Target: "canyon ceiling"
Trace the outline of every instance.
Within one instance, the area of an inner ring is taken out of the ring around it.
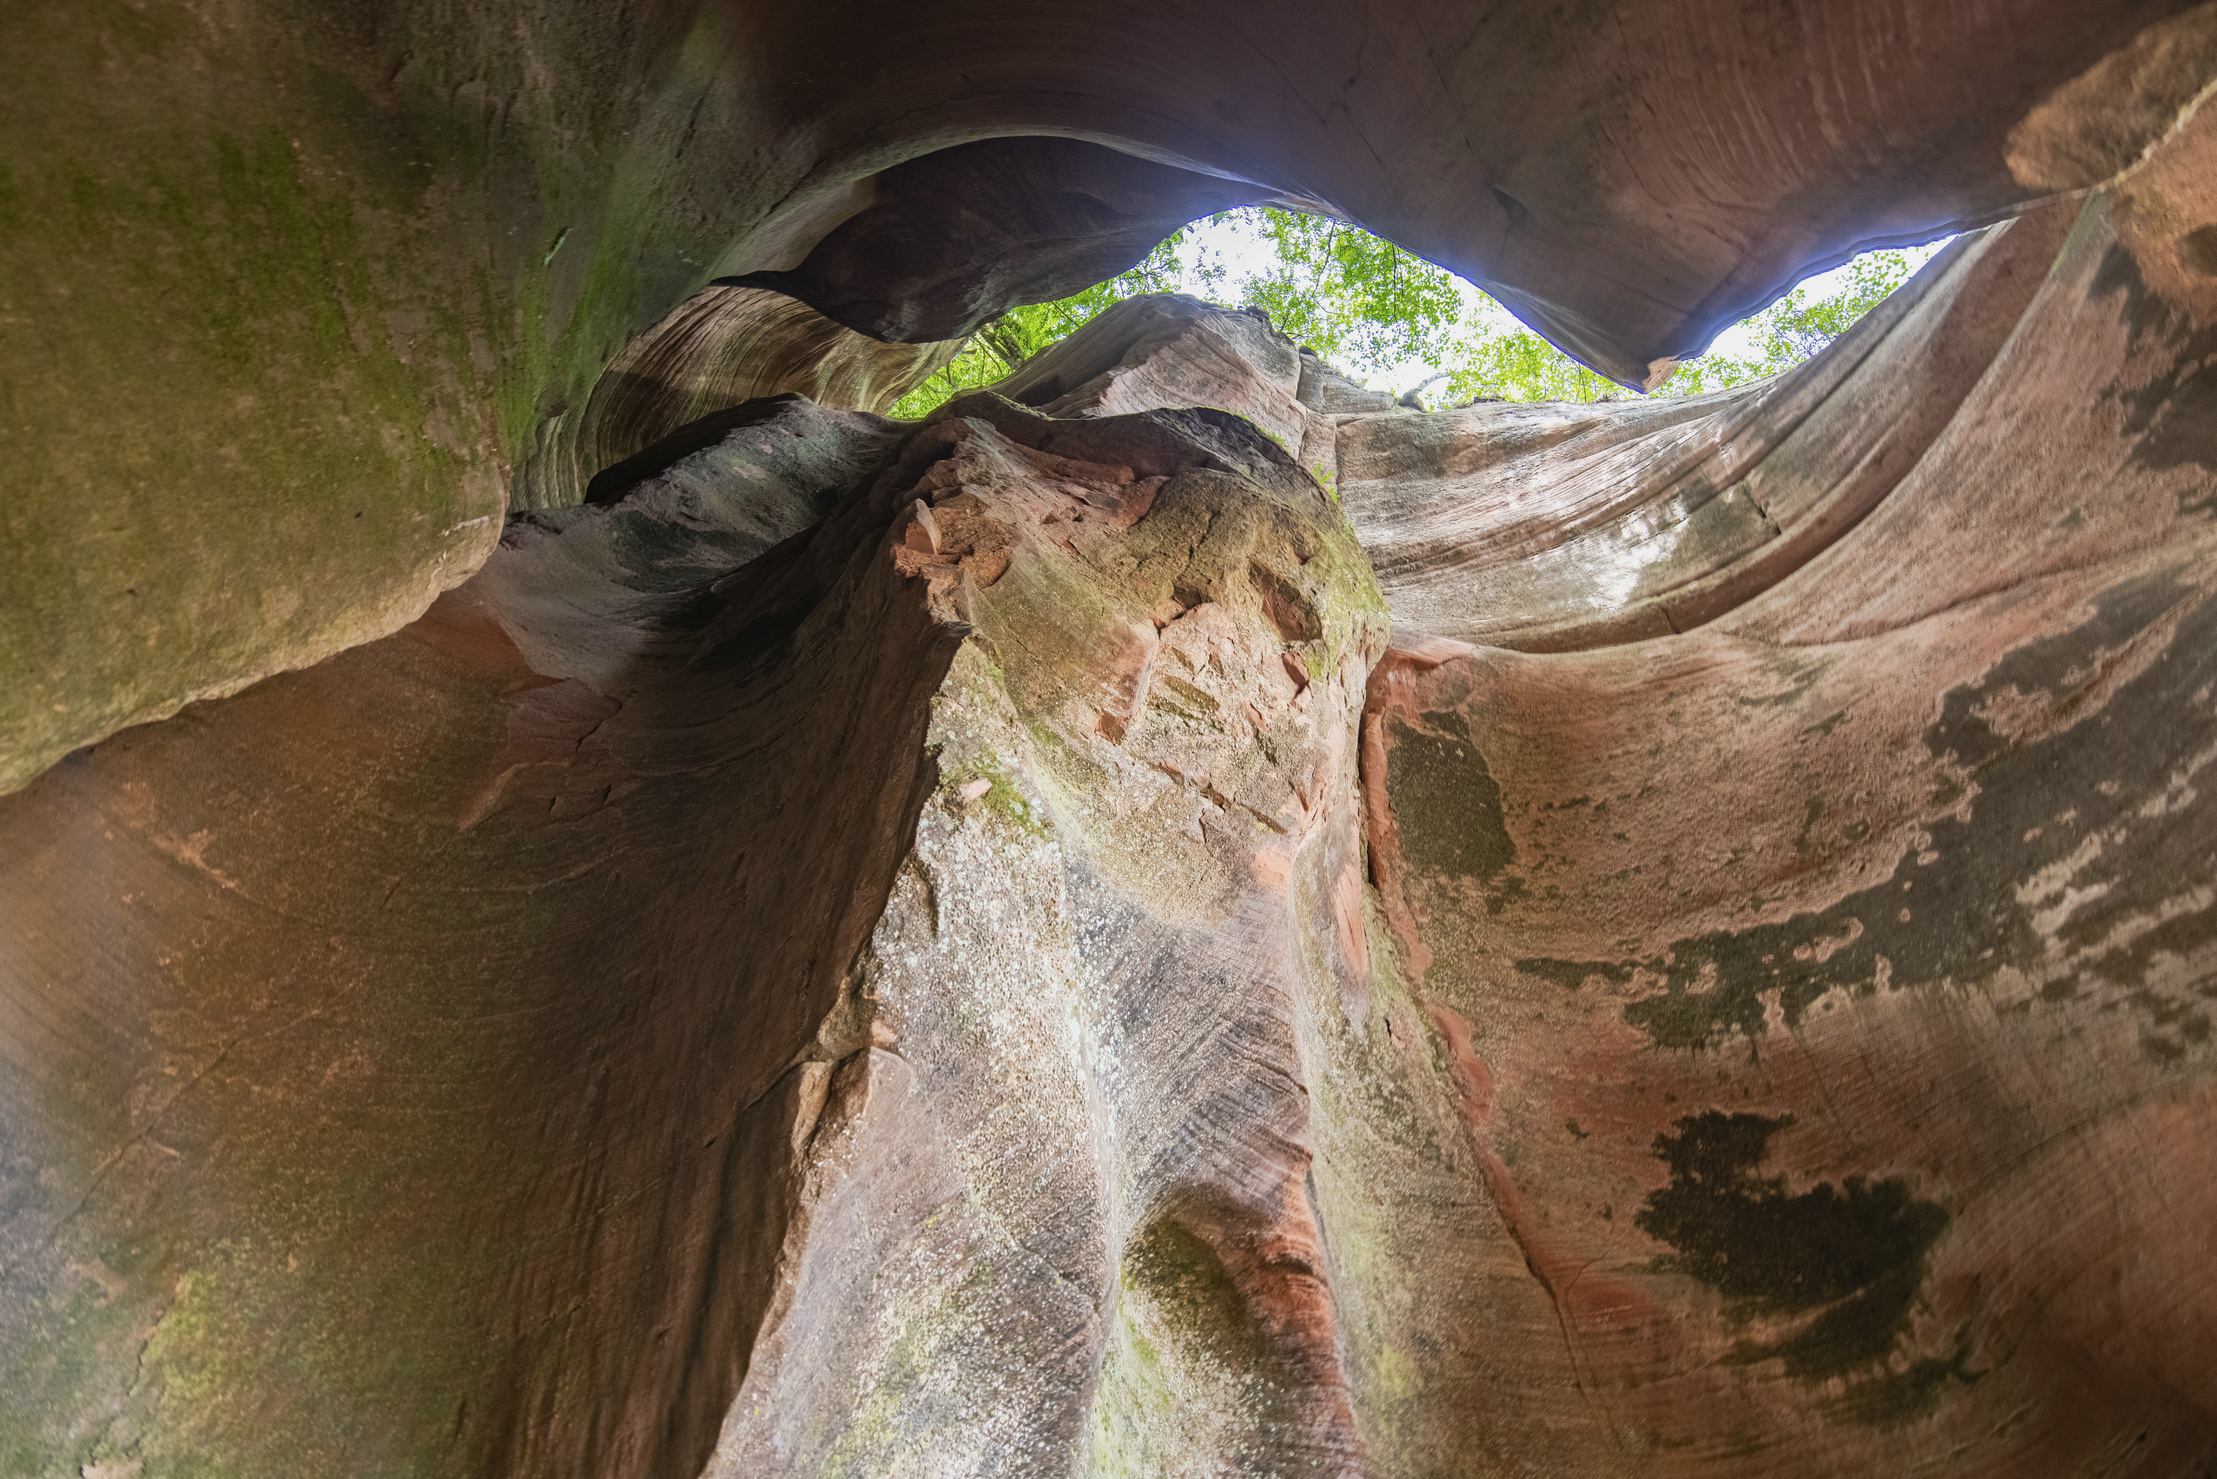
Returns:
[[[2217,754],[2217,111],[2217,4],[2156,0],[1712,0],[954,6],[37,0],[0,18],[0,889],[0,1472],[105,1479],[178,1475],[2204,1475],[2217,1473]],[[1480,282],[1556,343],[1635,390],[1803,276],[1871,246],[1958,235],[1909,285],[1789,375],[1702,397],[1416,411],[1363,389],[1250,312],[1146,295],[918,423],[881,414],[993,315],[1113,276],[1187,220],[1249,202],[1335,212]]]

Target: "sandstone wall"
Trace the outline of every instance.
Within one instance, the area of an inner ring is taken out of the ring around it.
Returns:
[[[179,595],[161,621],[97,621],[35,581],[6,630],[35,676],[102,697],[94,718],[35,684],[0,814],[0,1456],[31,1475],[551,1474],[2197,1475],[2217,1463],[2211,1050],[2217,441],[2217,116],[2190,114],[2207,9],[1836,6],[1718,33],[1662,6],[1571,30],[1522,10],[1253,25],[1212,10],[1075,73],[1002,15],[841,31],[896,87],[829,83],[799,63],[845,12],[517,25],[479,11],[434,49],[410,10],[295,26],[228,15],[163,51],[187,152],[249,115],[320,121],[263,193],[211,194],[268,243],[341,228],[355,176],[316,151],[394,137],[514,69],[497,129],[424,134],[431,178],[365,251],[382,275],[456,302],[450,228],[498,267],[455,320],[448,405],[495,408],[457,458],[527,463],[531,508],[473,513],[472,554],[271,556],[357,490],[411,488],[410,529],[460,495],[345,387],[381,350],[354,277],[305,264],[168,371],[196,437],[267,421],[240,376],[299,395],[293,450],[371,432],[390,457],[315,476],[300,520],[257,498],[281,461],[238,454],[243,503],[202,508],[193,547],[247,590],[323,596],[320,636]],[[929,335],[1142,246],[1155,211],[1248,189],[1325,198],[1493,280],[1604,367],[1668,349],[1789,271],[1872,234],[1997,214],[1827,352],[1780,380],[1690,401],[1412,411],[1359,388],[1251,314],[1141,297],[918,426],[867,412],[946,351],[861,334]],[[1009,207],[962,218],[1010,251],[993,288],[900,238],[960,189],[963,159],[998,159]],[[510,244],[490,223],[554,220],[505,187],[527,156],[605,213],[580,241]],[[1062,159],[1088,226],[1058,246],[1018,159]],[[150,514],[144,569],[172,571],[188,504],[125,480]],[[96,62],[115,17],[10,21]],[[29,522],[8,548],[40,571],[107,569]],[[972,140],[1045,120],[1130,155]],[[120,681],[96,646],[148,653],[151,688]],[[18,279],[58,297],[97,252]],[[121,118],[170,96],[152,87],[83,106]],[[53,755],[213,686],[229,694]],[[1686,76],[1722,101],[1662,114]],[[1522,66],[1494,93],[1471,80],[1496,55]]]
[[[944,10],[863,0],[790,8],[718,0],[585,6],[542,0],[200,6],[39,0],[13,7],[0,53],[0,156],[0,423],[12,469],[0,563],[0,787],[16,788],[76,745],[395,631],[486,558],[504,509],[573,502],[642,409],[595,385],[621,351],[716,279],[769,273],[839,319],[894,338],[933,338],[1018,300],[1057,298],[1136,258],[1169,225],[1235,199],[1295,198],[1333,209],[1491,286],[1530,321],[1610,375],[1637,384],[1818,264],[2104,180],[2166,130],[2212,72],[2212,7],[2183,0],[2031,1],[1936,7],[1913,0],[1833,0],[1764,12],[1721,0],[1577,10],[1405,0],[1380,11],[1166,3],[1110,11],[995,0]],[[882,407],[931,360],[798,315],[760,335],[753,393],[838,388],[848,407]]]

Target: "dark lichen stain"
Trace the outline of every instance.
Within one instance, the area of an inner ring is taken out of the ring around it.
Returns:
[[[1582,988],[1588,979],[1598,977],[1611,984],[1626,984],[1632,979],[1637,968],[1631,963],[1569,961],[1546,958],[1523,958],[1513,962],[1517,970],[1574,991]]]
[[[1515,847],[1507,832],[1501,793],[1460,712],[1436,711],[1421,714],[1422,729],[1392,720],[1387,765],[1393,812],[1405,855],[1418,866],[1461,877],[1491,880],[1515,859]]]
[[[2140,1043],[2143,1053],[2152,1060],[2165,1065],[2175,1064],[2186,1056],[2190,1046],[2205,1046],[2211,1041],[2211,1024],[2207,1013],[2189,1003],[2178,1001],[2156,991],[2144,989],[2127,993],[2127,1000],[2142,1010],[2156,1029],[2144,1035]]]
[[[2181,265],[2188,270],[2204,276],[2217,276],[2217,226],[2205,225],[2186,233],[2180,240],[2178,255]]]
[[[2095,616],[2076,629],[2017,648],[1976,683],[1949,691],[1923,740],[1930,753],[1978,786],[1966,811],[1927,823],[1939,862],[1923,867],[1912,849],[1885,880],[1824,910],[1775,923],[1684,938],[1643,960],[1519,959],[1517,969],[1573,987],[1594,975],[1623,982],[1637,966],[1662,979],[1662,991],[1627,1006],[1624,1018],[1665,1048],[1713,1047],[1735,1032],[1759,1041],[1772,992],[1789,1029],[1828,991],[1873,994],[1881,956],[1896,986],[1983,979],[2006,966],[2042,972],[2039,999],[2051,1007],[2075,1000],[2093,977],[2136,991],[2162,956],[2186,957],[2217,941],[2217,908],[2178,914],[2136,935],[2132,928],[2163,903],[2217,876],[2217,787],[2199,786],[2187,802],[2157,819],[2139,815],[2147,799],[2170,791],[2181,758],[2206,747],[2211,724],[2206,690],[2217,683],[2217,603],[2161,571],[2120,585],[2094,601]],[[2167,653],[2110,695],[2105,708],[2132,719],[2129,727],[2080,722],[2026,743],[1995,733],[1978,711],[1999,693],[2045,694],[2067,715],[2119,649],[2169,615],[2179,622]],[[2084,899],[2058,930],[2059,943],[2085,960],[2079,968],[2055,976],[2018,893],[2026,877],[2073,854],[2087,836],[2122,828],[2130,839],[2080,866],[2073,883]],[[2149,1037],[2151,1059],[2174,1062],[2172,1037]],[[1934,806],[1956,805],[1967,790],[1952,783],[1934,791]],[[1851,935],[1821,960],[1802,947]]]
[[[2121,295],[2118,313],[2129,334],[2127,351],[2136,365],[2158,352],[2171,366],[2141,385],[2119,380],[2102,397],[2126,410],[2125,435],[2138,438],[2132,457],[2133,466],[2153,474],[2192,465],[2217,473],[2217,328],[2197,323],[2147,285],[2132,254],[2121,243],[2110,246],[2088,290],[2090,302]],[[2180,513],[2206,512],[2217,498],[2217,490],[2205,484],[2180,496]],[[2189,244],[2201,235],[2198,231],[2182,243],[2182,260]]]
[[[1950,1221],[1944,1207],[1918,1198],[1900,1177],[1874,1182],[1855,1176],[1789,1196],[1785,1178],[1757,1176],[1771,1139],[1793,1120],[1712,1110],[1676,1121],[1676,1133],[1656,1136],[1653,1154],[1670,1168],[1671,1184],[1647,1196],[1634,1226],[1677,1251],[1665,1264],[1708,1285],[1739,1305],[1739,1316],[1811,1317],[1778,1341],[1739,1341],[1726,1360],[1735,1365],[1779,1359],[1787,1376],[1809,1382],[1848,1379],[1850,1415],[1866,1421],[1896,1421],[1926,1409],[1945,1379],[1966,1380],[1967,1341],[1948,1358],[1921,1358],[1897,1373],[1889,1363],[1907,1330],[1930,1252]]]
[[[2106,979],[2123,985],[2141,981],[2160,956],[2190,957],[2217,939],[2217,908],[2177,914],[2132,939],[2129,944],[2116,945],[2093,960],[2090,970]]]

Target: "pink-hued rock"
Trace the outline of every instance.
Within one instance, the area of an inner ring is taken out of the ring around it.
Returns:
[[[563,414],[542,430],[533,454],[518,471],[510,508],[536,510],[604,500],[595,487],[628,486],[639,474],[627,464],[655,448],[667,452],[668,437],[748,402],[795,393],[828,406],[882,412],[954,356],[962,343],[886,344],[845,328],[791,297],[769,289],[719,284],[704,288],[623,347],[600,376],[578,414]]]
[[[1055,300],[1131,263],[1177,224],[1236,201],[1282,200],[1358,222],[1484,284],[1550,338],[1626,385],[1644,385],[1805,274],[1863,248],[1990,222],[2128,170],[2217,73],[2217,28],[2205,0],[1807,0],[1773,8],[1710,0],[1598,7],[1384,0],[1378,5],[1161,0],[1112,8],[969,0],[956,9],[852,0],[797,7],[701,0],[609,7],[533,0],[389,0],[356,13],[302,0],[235,0],[217,20],[164,0],[156,8],[48,5],[9,35],[0,80],[12,103],[0,124],[0,349],[12,478],[1,557],[0,788],[15,789],[76,746],[398,630],[486,558],[501,510],[575,504],[597,474],[692,417],[786,390],[873,410],[944,341],[1014,303]],[[792,314],[731,313],[730,283],[790,289]]]
[[[1382,1198],[1425,1237],[1398,1250],[1448,1294],[1411,1306],[1385,1342],[1401,1349],[1449,1347],[1484,1329],[1520,1353],[1512,1372],[1477,1351],[1433,1368],[1443,1386],[1485,1403],[1502,1464],[1545,1447],[1573,1472],[1856,1474],[1890,1463],[1972,1474],[2192,1472],[2217,1454],[2217,1389],[2208,1376],[2217,1291],[2205,1230],[2217,1208],[2210,1004],[2217,999],[2217,824],[2205,797],[2217,685],[2217,443],[2196,408],[2217,328],[2217,296],[2177,266],[2217,212],[2207,186],[2217,120],[2198,123],[2119,192],[2093,200],[2029,296],[2011,279],[1943,276],[1923,299],[1995,293],[2021,313],[1952,415],[1860,523],[1748,601],[1681,635],[1544,654],[1432,644],[1389,655],[1372,680],[1364,749],[1372,866],[1411,1021],[1429,1017],[1487,1207],[1453,1228],[1445,1190]]]
[[[804,9],[609,21],[633,49],[534,29],[512,136],[618,131],[626,202],[676,225],[497,249],[436,373],[481,373],[467,327],[518,280],[529,374],[486,395],[533,427],[538,490],[472,579],[438,596],[401,549],[417,618],[396,632],[79,750],[0,801],[0,1456],[37,1475],[1059,1475],[2189,1476],[2217,1466],[2217,814],[2217,114],[2181,111],[2210,74],[2211,7],[1820,3],[1766,13],[1696,2],[1567,18],[1540,8],[1035,15]],[[1523,308],[1620,373],[1854,241],[2045,202],[1968,237],[1821,357],[1772,383],[1690,402],[1418,412],[1361,389],[1252,314],[1149,295],[917,425],[808,399],[876,400],[940,353],[860,338],[934,332],[1138,247],[1169,202],[1240,198],[1252,182],[1324,197],[1521,293]],[[332,136],[220,159],[225,205],[348,252],[335,216],[264,209]],[[414,118],[410,11],[341,48],[388,117]],[[731,261],[836,310],[727,283],[652,321],[707,272],[715,221],[753,221]],[[515,164],[390,192],[434,238]],[[578,370],[614,321],[645,331],[588,396]],[[352,345],[311,296],[270,306]],[[563,202],[598,188],[547,165]]]
[[[975,631],[936,703],[932,735],[946,787],[919,819],[914,852],[852,979],[889,1033],[851,1118],[819,1133],[811,1216],[709,1473],[972,1470],[984,1447],[1022,1471],[1183,1472],[1240,1446],[1326,1473],[1359,1472],[1360,1446],[1340,1369],[1320,1231],[1304,1189],[1309,1161],[1300,1029],[1349,966],[1309,952],[1334,878],[1350,871],[1356,845],[1351,725],[1383,627],[1360,555],[1312,487],[1285,475],[1272,492],[1230,470],[1167,462],[1124,421],[1056,423],[974,396],[916,437],[940,458],[924,474],[945,547],[895,555]],[[1272,616],[1284,601],[1316,613],[1313,629]],[[976,578],[985,551],[1005,558],[990,585]],[[1323,676],[1289,680],[1288,653]]]
[[[807,1062],[852,1054],[868,1032],[819,1030],[892,882],[916,808],[935,782],[922,747],[929,699],[957,645],[880,553],[889,509],[861,500],[746,566],[757,578],[725,600],[710,585],[766,546],[753,499],[780,482],[804,511],[814,478],[869,476],[891,459],[887,422],[785,403],[773,455],[727,448],[723,497],[659,484],[628,506],[515,525],[485,574],[398,635],[78,755],[7,801],[0,866],[9,904],[0,971],[8,986],[0,1320],[11,1451],[154,1474],[210,1463],[236,1473],[696,1473],[746,1360],[793,1203],[792,1135],[809,1110]],[[765,845],[805,820],[803,850]],[[827,602],[854,623],[799,614]]]
[[[16,1354],[70,1349],[71,1365],[17,1368],[10,1417],[55,1452],[93,1414],[81,1462],[299,1472],[371,1452],[377,1472],[756,1473],[974,1462],[984,1443],[1031,1471],[1095,1452],[1168,1473],[1240,1443],[1354,1473],[1361,1464],[1307,1174],[1304,1018],[1341,997],[1359,833],[1351,735],[1386,624],[1364,556],[1319,492],[1259,433],[1220,413],[1055,421],[981,394],[918,431],[785,398],[606,505],[519,518],[481,576],[396,637],[84,753],[4,805],[14,1067],[0,1091],[9,1170],[0,1344]],[[827,478],[855,490],[818,523],[810,495]]]
[[[1670,634],[1702,624],[1782,579],[1855,528],[1923,458],[2004,347],[2079,211],[2063,202],[1957,242],[1824,352],[1778,378],[1686,400],[1589,405],[1486,403],[1424,417],[1361,416],[1340,421],[1335,448],[1340,493],[1380,572],[1401,629],[1526,650],[1574,649]]]
[[[1311,419],[1299,397],[1304,359],[1259,310],[1228,311],[1181,295],[1145,294],[1119,302],[1061,342],[1037,354],[994,389],[1057,416],[1100,416],[1166,407],[1204,406],[1235,413],[1262,429],[1298,460]]]

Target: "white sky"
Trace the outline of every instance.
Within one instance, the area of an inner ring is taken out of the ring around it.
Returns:
[[[1258,233],[1236,220],[1199,223],[1185,241],[1183,250],[1186,266],[1180,290],[1200,297],[1236,299],[1239,283],[1247,277],[1266,273],[1277,265],[1274,251]],[[1522,327],[1505,309],[1471,283],[1457,276],[1467,322],[1514,328]],[[1437,373],[1437,367],[1412,358],[1366,378],[1366,387],[1400,393]],[[1743,322],[1724,329],[1711,346],[1711,350],[1745,357],[1754,353],[1755,345]],[[1804,280],[1816,296],[1823,297],[1845,285],[1845,266]],[[1952,237],[1909,250],[1912,267],[1920,267]],[[1204,262],[1226,269],[1219,285],[1212,288],[1195,270]]]

